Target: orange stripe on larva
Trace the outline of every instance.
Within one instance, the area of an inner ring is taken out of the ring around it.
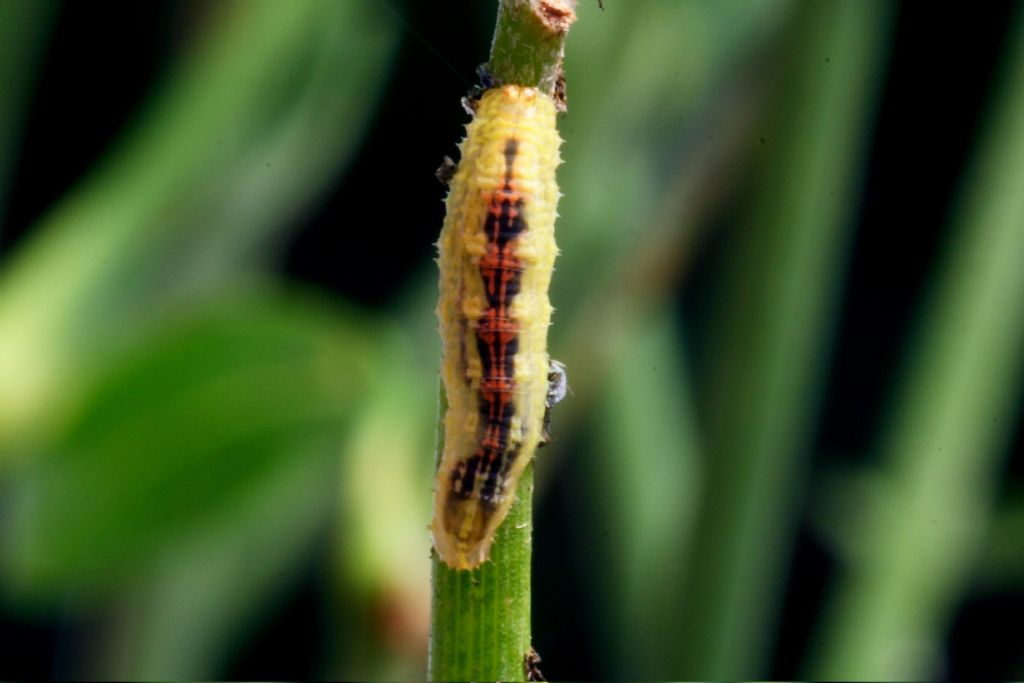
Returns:
[[[433,530],[435,548],[444,562],[457,569],[473,568],[487,559],[495,531],[509,512],[520,476],[532,457],[541,437],[547,391],[548,359],[545,341],[551,313],[547,292],[555,257],[554,222],[558,194],[555,177],[560,142],[555,127],[555,105],[551,98],[531,88],[507,86],[484,92],[461,147],[462,158],[450,185],[446,218],[439,242],[440,288],[439,312],[443,357],[442,374],[449,406],[445,418],[445,443],[436,478]]]

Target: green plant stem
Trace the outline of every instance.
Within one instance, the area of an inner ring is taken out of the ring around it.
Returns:
[[[489,560],[477,569],[467,571],[453,570],[438,559],[434,552],[432,571],[433,580],[428,669],[429,680],[522,680],[525,676],[524,659],[530,648],[530,576],[532,519],[533,465],[524,472],[518,487],[516,501],[496,534]],[[554,25],[542,17],[544,7],[564,3],[535,0],[504,0],[500,4],[488,71],[500,82],[536,87],[547,93],[553,92],[561,63],[567,24]],[[447,406],[442,386],[439,412],[437,450],[439,461],[444,445],[443,419]]]
[[[488,70],[499,82],[533,86],[548,94],[554,91],[561,65],[567,26],[563,29],[552,23],[560,20],[542,6],[556,7],[561,6],[571,14],[576,0],[503,0],[500,4]]]
[[[914,340],[892,416],[880,443],[883,489],[859,512],[848,535],[860,541],[840,582],[818,639],[824,645],[808,670],[810,676],[827,678],[909,680],[941,677],[943,645],[955,605],[980,555],[1005,452],[1012,433],[1024,371],[1024,273],[1024,194],[1019,190],[1024,167],[1024,83],[1024,13],[1019,11],[995,91],[998,95],[970,174]]]
[[[432,571],[433,581],[428,676],[430,680],[521,680],[524,674],[524,656],[531,646],[530,623],[530,575],[532,520],[533,468],[531,464],[524,473],[517,491],[517,499],[497,533],[491,552],[490,561],[471,571],[452,570],[432,552]],[[438,430],[438,459],[443,449],[444,438],[443,417],[447,409],[445,394],[442,386],[440,392]]]
[[[517,499],[505,521],[498,530],[489,561],[476,569],[468,571],[452,570],[433,553],[433,581],[428,675],[430,680],[522,680],[524,676],[524,658],[531,646],[530,611],[530,573],[532,530],[533,469],[531,465],[523,474],[517,493]]]
[[[779,93],[778,108],[766,131],[752,203],[732,245],[718,309],[719,319],[708,337],[722,341],[715,353],[718,361],[711,371],[705,489],[684,606],[688,621],[679,638],[679,669],[685,677],[743,679],[764,674],[799,509],[792,492],[798,490],[810,439],[807,416],[816,413],[848,239],[850,208],[860,181],[866,139],[888,13],[884,2],[860,0],[853,2],[805,2],[800,9]]]
[[[491,553],[491,560],[477,569],[469,571],[451,570],[434,555],[433,564],[432,624],[429,662],[429,679],[434,680],[522,680],[524,676],[524,657],[531,647],[530,612],[530,567],[531,555],[533,473],[531,465],[524,473],[517,492],[517,500],[498,532]]]

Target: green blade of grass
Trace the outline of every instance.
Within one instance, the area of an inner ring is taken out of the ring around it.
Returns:
[[[704,497],[684,606],[688,621],[679,638],[679,669],[684,676],[738,679],[764,675],[784,586],[785,569],[794,538],[800,501],[794,499],[808,451],[844,269],[843,256],[852,224],[851,210],[860,179],[890,10],[884,2],[866,0],[855,2],[809,2],[802,4],[779,92],[779,106],[763,137],[764,153],[755,181],[754,198],[733,244],[710,338],[716,341],[709,386],[709,420]]]
[[[1012,428],[1024,372],[1024,272],[1024,194],[1019,190],[1024,168],[1024,18],[1019,10],[980,147],[969,171],[941,262],[937,267],[890,418],[879,443],[884,484],[878,499],[858,512],[850,533],[863,541],[838,584],[817,642],[823,642],[808,670],[814,677],[900,680],[934,678],[942,675],[941,651],[952,612],[979,553],[991,512],[991,502]]]
[[[6,499],[0,563],[6,588],[25,598],[53,599],[70,592],[86,595],[101,593],[154,559],[167,544],[208,523],[276,473],[295,451],[333,455],[356,401],[368,383],[374,351],[358,317],[337,317],[293,298],[258,299],[233,298],[166,323],[108,364],[82,394],[70,396],[64,409],[53,409],[66,417],[39,457],[15,471],[11,495]]]
[[[588,549],[585,555],[598,583],[594,600],[606,669],[611,677],[658,679],[675,670],[678,646],[674,639],[654,635],[677,633],[685,619],[680,592],[700,484],[696,421],[683,359],[683,347],[672,308],[664,308],[628,322],[619,320],[613,329],[630,332],[605,341],[616,348],[601,400],[602,408],[594,446],[580,465],[580,479],[594,481],[598,497],[589,513],[575,521],[580,530],[578,542]]]

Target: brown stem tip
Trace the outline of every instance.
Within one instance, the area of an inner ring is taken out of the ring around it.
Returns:
[[[566,33],[576,19],[574,8],[575,4],[574,0],[541,0],[533,6],[536,14],[545,27],[553,33],[562,34]]]

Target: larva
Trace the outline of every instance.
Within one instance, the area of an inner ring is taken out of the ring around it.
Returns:
[[[437,309],[442,337],[442,375],[448,402],[443,453],[437,470],[432,528],[435,548],[441,559],[453,569],[470,569],[487,560],[495,533],[514,501],[518,481],[541,440],[548,390],[547,333],[552,311],[547,294],[555,258],[554,222],[559,194],[555,179],[561,141],[555,128],[556,108],[552,98],[529,87],[507,85],[484,92],[460,148],[461,160],[449,187],[446,216],[439,241],[440,297]]]

